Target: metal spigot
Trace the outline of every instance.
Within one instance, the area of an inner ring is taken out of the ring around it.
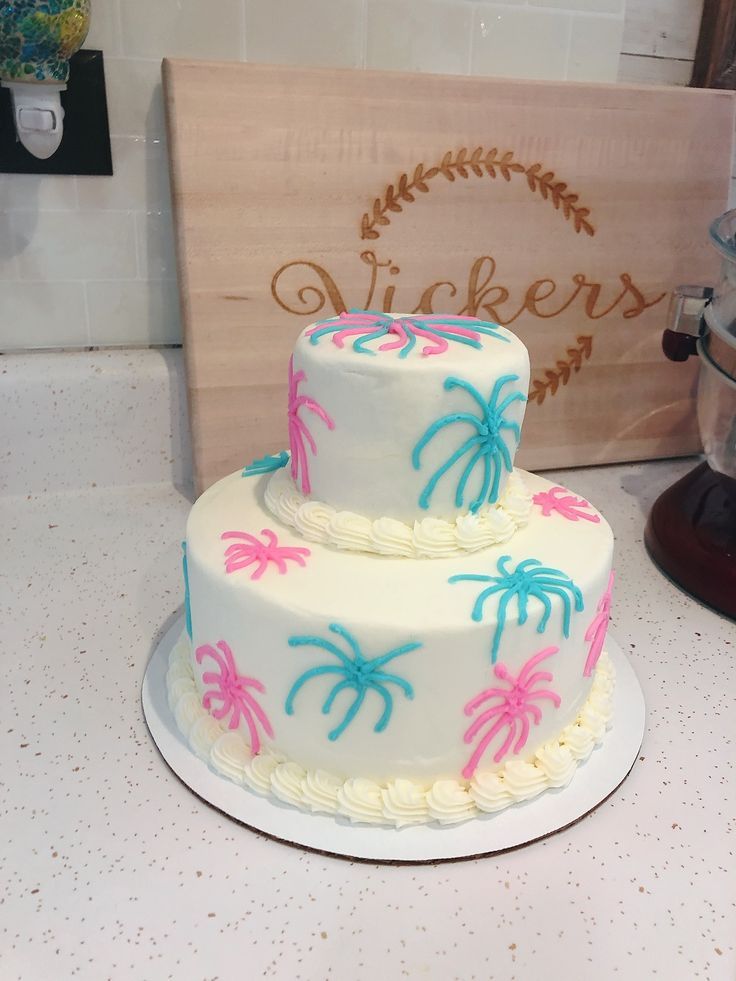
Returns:
[[[703,332],[703,319],[705,308],[713,296],[714,288],[698,285],[681,285],[674,290],[671,297],[667,318],[667,326],[662,335],[662,349],[668,359],[677,362],[685,361],[692,355],[697,354],[697,342]]]

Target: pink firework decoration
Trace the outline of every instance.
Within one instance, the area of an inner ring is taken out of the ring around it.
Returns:
[[[300,414],[303,410],[307,410],[318,416],[330,430],[334,430],[334,422],[318,402],[307,396],[299,394],[299,385],[307,378],[303,370],[293,373],[293,355],[289,363],[288,381],[288,430],[291,454],[291,476],[295,482],[300,481],[302,493],[309,494],[311,490],[305,440],[314,456],[317,452],[317,447],[309,429]]]
[[[390,338],[378,347],[378,351],[400,351],[399,358],[407,357],[420,339],[426,342],[420,353],[425,356],[441,354],[447,352],[450,341],[461,343],[478,349],[482,347],[480,336],[485,335],[507,342],[507,337],[498,333],[500,329],[498,324],[461,316],[428,315],[397,317],[378,311],[351,310],[341,313],[338,317],[317,323],[306,332],[312,343],[317,343],[323,335],[332,335],[332,342],[342,350],[347,339],[353,339],[353,349],[360,354],[372,353],[365,345],[387,336]]]
[[[530,717],[536,726],[542,719],[542,712],[535,702],[539,700],[550,700],[557,709],[561,702],[559,695],[549,689],[537,688],[540,683],[553,681],[551,672],[534,670],[540,662],[558,652],[559,647],[548,647],[531,657],[522,668],[517,678],[513,678],[504,664],[497,664],[494,670],[496,677],[508,684],[507,688],[495,687],[484,690],[467,703],[464,711],[467,716],[473,715],[480,706],[490,701],[496,702],[481,712],[469,727],[464,736],[465,743],[471,744],[479,731],[488,726],[461,775],[470,780],[490,742],[504,729],[508,730],[504,742],[492,758],[498,764],[511,748],[514,742],[512,753],[517,755],[527,742],[530,728]]]
[[[237,729],[242,718],[249,729],[251,754],[255,755],[260,752],[261,742],[257,726],[258,722],[268,737],[273,738],[273,730],[265,713],[248,689],[252,688],[261,693],[266,692],[263,684],[259,680],[238,674],[231,650],[226,642],[221,641],[216,644],[217,649],[209,644],[201,646],[196,650],[196,660],[200,665],[205,657],[209,657],[216,662],[220,672],[211,671],[205,672],[202,677],[203,684],[216,686],[204,694],[202,703],[204,708],[210,712],[215,719],[220,720],[232,713],[229,723],[229,730]],[[221,702],[218,708],[212,708],[212,702]]]
[[[276,534],[268,529],[262,529],[261,534],[265,538],[265,542],[246,532],[230,531],[222,534],[222,540],[237,540],[225,550],[225,567],[228,574],[258,563],[250,578],[255,581],[260,578],[270,563],[274,563],[281,575],[287,572],[286,561],[296,561],[300,566],[305,567],[305,560],[311,553],[308,548],[279,546]]]
[[[539,492],[533,496],[533,502],[541,507],[543,516],[549,516],[555,511],[568,520],[575,521],[581,519],[597,523],[601,520],[596,513],[589,513],[584,510],[592,507],[589,502],[581,498],[577,498],[569,493],[564,487],[556,486],[547,491]]]
[[[598,604],[596,614],[585,635],[585,640],[591,643],[583,672],[585,677],[589,677],[593,672],[602,652],[609,623],[612,600],[612,593],[615,577],[615,572],[611,571],[606,590]]]

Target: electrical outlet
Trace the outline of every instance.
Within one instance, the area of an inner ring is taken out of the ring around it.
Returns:
[[[12,113],[10,93],[6,87],[0,87],[0,172],[11,173],[71,175],[113,175],[104,73],[103,52],[98,50],[80,50],[70,60],[70,73],[66,91],[61,93],[61,103],[64,110],[64,134],[58,150],[48,159],[41,160],[29,153],[17,138]]]

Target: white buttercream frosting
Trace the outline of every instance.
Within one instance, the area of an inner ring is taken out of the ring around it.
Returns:
[[[536,754],[537,764],[544,771],[547,783],[554,787],[562,787],[568,784],[576,771],[576,762],[569,748],[556,741],[545,745]]]
[[[190,671],[188,671],[186,664],[177,659],[170,660],[167,672],[167,684],[170,688],[174,681],[182,680],[190,684],[192,683],[192,676]]]
[[[169,691],[169,697],[174,707],[174,715],[178,728],[187,738],[192,727],[202,714],[201,700],[195,689],[179,694],[173,686]]]
[[[469,792],[479,810],[491,813],[505,808],[514,802],[513,796],[500,773],[492,772],[480,772],[474,776]]]
[[[434,345],[420,340],[411,350],[379,349],[382,342],[370,341],[362,352],[354,347],[355,335],[341,341],[335,335],[311,336],[308,327],[297,340],[293,352],[293,371],[299,396],[312,399],[333,423],[330,427],[312,412],[302,409],[303,421],[315,445],[315,454],[307,448],[309,483],[314,500],[327,502],[336,509],[374,520],[387,516],[401,520],[411,527],[415,519],[429,516],[453,521],[478,495],[487,500],[490,487],[484,487],[486,467],[468,453],[450,475],[435,482],[420,508],[419,501],[432,477],[467,438],[481,433],[485,406],[490,413],[501,409],[504,425],[495,435],[505,446],[504,459],[496,458],[493,467],[498,492],[503,496],[508,475],[504,461],[513,462],[525,413],[530,371],[528,352],[519,338],[501,326],[494,337],[481,333],[476,347],[450,340],[445,351],[430,356],[424,351]],[[460,504],[456,499],[459,476],[468,467]],[[462,380],[462,387],[448,382],[452,379]],[[478,421],[469,423],[469,413]],[[396,312],[394,319],[407,316]]]
[[[306,770],[296,762],[287,760],[271,747],[254,757],[240,730],[227,730],[206,711],[197,695],[190,690],[176,697],[180,682],[189,678],[194,685],[189,640],[184,634],[171,653],[167,682],[168,694],[177,724],[193,748],[218,773],[261,794],[272,794],[286,804],[317,812],[342,815],[357,823],[386,824],[398,827],[432,821],[445,825],[468,820],[483,812],[491,813],[521,801],[529,800],[549,788],[565,786],[572,778],[579,764],[587,758],[611,725],[615,671],[608,655],[604,653],[597,664],[588,697],[575,722],[563,728],[558,737],[547,742],[529,759],[512,759],[495,772],[478,771],[470,781],[443,779],[428,785],[403,778],[381,784],[362,777],[344,780],[322,770]]]
[[[186,734],[198,715],[198,699],[191,669],[187,659],[188,645],[184,640],[180,639],[170,653],[166,678],[169,708],[175,713],[178,705],[182,720],[176,719],[180,729]],[[184,700],[184,696],[190,693],[195,699]]]
[[[256,792],[265,795],[271,793],[271,776],[280,762],[278,758],[268,751],[264,751],[250,760],[243,773],[243,783]],[[247,751],[250,755],[250,746]]]
[[[429,818],[437,821],[441,824],[453,824],[465,821],[475,816],[477,811],[467,785],[453,780],[441,780],[434,783],[426,795],[427,810]]]
[[[188,736],[190,747],[202,759],[209,762],[212,747],[223,731],[220,723],[205,711],[193,724],[189,730]]]
[[[285,803],[297,806],[301,805],[302,799],[302,782],[306,775],[305,771],[297,762],[289,761],[280,764],[274,768],[271,774],[271,790],[274,795]]]
[[[302,804],[315,812],[335,813],[337,809],[339,791],[342,785],[342,780],[322,770],[306,771],[302,784]]]
[[[228,731],[219,736],[210,749],[210,763],[214,769],[239,785],[243,783],[243,775],[251,759],[250,749],[236,731]]]
[[[410,557],[444,558],[464,552],[470,552],[508,541],[517,529],[527,525],[533,501],[520,472],[516,470],[509,476],[502,498],[498,503],[475,514],[466,513],[451,521],[428,517],[409,525],[389,517],[373,519],[347,511],[339,511],[324,503],[307,498],[296,487],[287,469],[280,469],[272,475],[265,489],[265,503],[270,512],[282,522],[295,528],[304,538],[345,550]]]
[[[345,781],[338,791],[338,813],[348,817],[353,822],[386,824],[380,785],[366,778],[353,778]]]
[[[426,791],[421,785],[406,779],[397,779],[386,786],[382,791],[383,813],[386,818],[398,828],[411,824],[425,822],[427,812]]]
[[[196,688],[191,677],[185,678],[179,678],[173,677],[169,672],[167,679],[168,690],[171,694],[172,702],[176,703],[184,696],[189,693],[196,695]]]
[[[511,760],[505,766],[503,772],[505,786],[515,801],[521,801],[530,799],[536,796],[548,787],[550,783],[543,769],[537,765],[535,761]]]
[[[578,762],[586,760],[592,751],[595,745],[595,739],[591,730],[584,725],[579,720],[564,729],[561,738],[562,743],[569,749],[574,759]]]

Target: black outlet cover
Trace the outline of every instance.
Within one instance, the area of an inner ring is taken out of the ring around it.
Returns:
[[[46,160],[40,160],[28,152],[18,140],[14,125],[10,92],[4,87],[0,87],[0,172],[10,173],[72,175],[113,175],[104,73],[103,53],[98,50],[81,50],[70,59],[70,74],[66,91],[61,93],[61,103],[65,111],[63,139],[56,153]]]

